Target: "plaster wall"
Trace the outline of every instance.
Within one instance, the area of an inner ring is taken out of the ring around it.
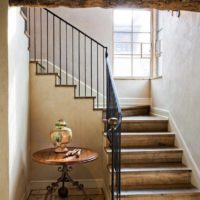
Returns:
[[[59,8],[55,8],[49,9],[53,12],[70,23],[84,32],[108,48],[110,63],[112,63],[113,51],[113,9],[93,8],[87,8],[77,9],[65,8],[61,7]],[[116,85],[118,92],[120,98],[121,98],[120,102],[122,106],[129,106],[135,104],[150,104],[150,97],[149,80],[116,80]],[[66,46],[68,55],[67,59],[68,67],[67,66],[68,73],[72,74],[72,38],[72,32],[70,27],[68,27],[67,35],[68,41],[66,45],[66,39],[65,24],[61,22],[61,30],[62,36],[61,47],[62,51],[61,62],[62,68],[65,69],[66,67]],[[33,48],[35,43],[32,40],[31,44],[31,57],[34,58],[36,53],[36,58],[41,59],[41,27],[39,22],[40,10],[36,9],[36,17],[37,21],[36,26],[36,52]],[[42,11],[43,15],[42,20],[42,59],[46,59],[47,56],[45,48],[47,47],[46,33],[47,27],[46,20],[46,12]],[[49,13],[49,24],[48,28],[49,32],[48,39],[49,52],[48,59],[53,63],[53,35],[52,31],[53,27],[53,18]],[[96,48],[96,44],[93,44],[93,48],[92,50],[93,54],[92,61],[93,65],[92,76],[93,82],[93,86],[96,91],[97,87],[97,61],[96,56],[97,52]],[[81,48],[80,53],[80,63],[81,67],[80,74],[81,79],[84,83],[85,78],[84,77],[85,62],[84,57],[84,38],[81,34],[80,44]],[[91,45],[89,40],[86,41],[87,51],[86,55],[87,59],[86,64],[87,78],[87,82],[89,86],[91,81],[90,77],[91,69],[91,59],[90,55]],[[74,74],[78,79],[78,43],[77,45],[78,37],[76,31],[74,31]],[[102,88],[103,76],[102,59],[103,57],[102,50],[99,46],[99,90],[102,95],[103,93],[103,86]],[[59,44],[59,38],[55,37],[55,57],[54,61],[58,67],[60,65]],[[59,23],[55,19],[55,35],[59,35]],[[31,27],[31,34],[35,33],[34,32],[34,24],[32,20]],[[84,90],[81,90],[80,94],[84,95]],[[62,77],[63,81],[65,82],[65,76]],[[31,15],[33,19],[33,11]]]
[[[153,109],[168,110],[173,118],[179,130],[192,157],[200,173],[200,156],[199,151],[200,133],[199,135],[200,125],[199,121],[200,115],[200,107],[199,103],[200,93],[200,64],[199,60],[200,50],[200,13],[184,12],[182,10],[180,18],[175,16],[171,16],[171,12],[163,11],[162,14],[164,18],[163,23],[163,78],[152,80],[151,84],[152,102]]]
[[[0,158],[1,162],[0,167],[0,199],[8,200],[9,198],[9,167],[8,169],[9,163],[9,158],[8,133],[8,47],[7,40],[8,42],[7,34],[8,12],[8,2],[7,0],[3,0],[1,1],[0,2],[0,78],[1,82],[0,87],[0,128],[1,126],[0,133],[0,148],[1,146],[0,154]]]
[[[9,117],[8,115],[9,125],[9,199],[14,200],[18,199],[19,200],[24,199],[28,184],[29,160],[29,132],[28,128],[29,124],[29,61],[28,44],[28,40],[24,33],[24,21],[20,13],[20,8],[14,8],[9,7],[8,12],[8,48],[9,76]]]
[[[34,152],[44,148],[54,147],[50,140],[50,132],[54,126],[55,122],[62,117],[73,131],[73,139],[69,146],[76,146],[87,147],[93,149],[99,153],[99,157],[97,160],[87,164],[75,165],[73,167],[72,175],[74,179],[88,180],[92,181],[92,185],[89,186],[94,188],[99,181],[103,182],[103,162],[102,158],[103,150],[103,134],[102,111],[93,111],[93,99],[74,99],[74,87],[55,87],[55,75],[35,75],[36,65],[31,63],[30,84],[31,91],[30,96],[30,114],[31,146],[31,154]],[[31,162],[31,182],[32,186],[41,187],[41,183],[46,181],[55,180],[60,175],[57,170],[57,166],[44,165]]]

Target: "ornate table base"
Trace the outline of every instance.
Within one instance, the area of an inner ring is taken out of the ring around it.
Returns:
[[[62,167],[60,167],[59,166],[58,171],[62,173],[60,177],[58,178],[56,182],[51,183],[51,185],[47,186],[47,193],[45,197],[45,200],[50,196],[50,200],[52,199],[52,193],[56,191],[58,189],[58,191],[59,196],[62,198],[67,198],[68,196],[68,188],[64,186],[66,182],[70,182],[73,186],[77,187],[78,189],[82,191],[85,198],[83,199],[87,200],[91,200],[91,198],[89,198],[84,189],[84,185],[79,183],[78,181],[74,181],[70,176],[69,173],[72,169],[72,167],[67,165],[62,165]],[[58,188],[59,187],[59,183],[62,183],[62,185],[59,189]]]

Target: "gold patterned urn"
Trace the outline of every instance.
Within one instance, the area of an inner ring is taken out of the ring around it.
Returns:
[[[68,151],[67,146],[68,142],[69,144],[72,138],[72,131],[69,127],[68,129],[66,122],[62,119],[61,119],[56,122],[54,127],[50,133],[51,140],[52,142],[55,147],[55,152],[66,152]]]

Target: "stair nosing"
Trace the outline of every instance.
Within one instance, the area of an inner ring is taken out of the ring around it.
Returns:
[[[123,137],[127,137],[126,136],[128,137],[135,136],[175,136],[175,133],[171,132],[167,132],[167,131],[165,132],[121,132],[121,137],[125,136]],[[104,136],[107,136],[107,132],[104,132]]]
[[[183,152],[183,149],[179,148],[121,148],[121,153],[133,153],[137,152],[135,153],[140,152],[153,152],[155,151],[160,152],[158,151],[162,152],[169,151],[169,152],[173,151],[178,152]],[[109,148],[105,148],[105,149],[107,153],[111,153],[111,149]]]
[[[140,173],[145,172],[190,172],[191,174],[192,170],[192,169],[185,167],[169,167],[163,168],[165,167],[153,168],[132,168],[129,170],[127,170],[122,167],[121,168],[121,173],[126,174],[124,173],[129,173],[142,172]],[[112,170],[110,168],[108,169],[111,174]]]
[[[121,194],[122,198],[124,196],[138,196],[155,195],[174,195],[189,194],[187,195],[193,194],[197,194],[199,193],[200,195],[200,190],[199,190],[196,188],[190,188],[188,189],[148,189],[140,190],[142,189],[138,190],[121,190]],[[135,191],[135,195],[134,193]]]

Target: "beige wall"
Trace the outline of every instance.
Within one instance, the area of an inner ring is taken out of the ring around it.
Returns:
[[[53,147],[50,140],[50,134],[49,134],[55,123],[58,119],[63,118],[67,123],[73,132],[73,137],[71,145],[73,145],[91,148],[99,153],[99,157],[96,161],[86,164],[74,166],[72,173],[73,177],[77,179],[92,180],[93,186],[96,187],[95,182],[102,181],[103,177],[102,170],[103,165],[102,161],[103,145],[103,135],[102,112],[93,110],[93,100],[85,99],[74,99],[74,89],[71,87],[55,87],[55,79],[54,75],[44,76],[35,76],[35,65],[32,63],[30,77],[31,81],[30,108],[30,119],[31,141],[31,153],[32,153],[41,149]],[[42,182],[46,181],[55,180],[58,176],[57,167],[39,164],[37,163],[31,162],[31,182],[32,186],[40,187]]]
[[[163,58],[163,78],[151,81],[152,103],[154,108],[166,109],[170,112],[193,158],[200,171],[200,156],[199,152],[200,132],[200,125],[199,121],[200,117],[200,106],[199,102],[200,94],[200,37],[200,13],[182,12],[180,18],[171,16],[171,12],[163,12],[164,18],[163,35],[163,47],[164,51]]]
[[[9,134],[9,178],[10,182],[9,187],[9,199],[12,200],[20,199],[24,198],[25,192],[27,189],[28,181],[29,159],[29,135],[28,124],[29,116],[28,118],[29,110],[29,63],[28,44],[28,40],[24,33],[24,21],[20,14],[20,8],[9,8],[8,17],[8,43],[9,51],[8,49],[9,69]]]
[[[150,105],[151,103],[150,84],[150,80],[115,80],[115,82],[117,90],[120,103],[123,106],[129,106],[142,104],[145,105]]]
[[[27,154],[28,150],[27,144],[28,144],[27,138],[28,134],[28,63],[27,40],[24,35],[24,24],[19,12],[19,8],[8,8],[8,1],[0,1],[0,25],[1,29],[0,34],[0,77],[1,81],[0,90],[0,123],[1,127],[0,136],[0,143],[1,149],[0,158],[1,162],[0,167],[0,199],[11,200],[22,199],[26,191],[26,187],[28,179],[28,158]]]
[[[110,63],[112,63],[113,39],[113,9],[94,8],[74,9],[59,7],[61,8],[52,8],[51,10],[58,15],[96,40],[102,44],[108,47]],[[150,100],[149,80],[116,80],[116,85],[118,92],[120,99],[121,97],[120,103],[124,106],[136,104],[149,104]],[[53,54],[52,31],[52,17],[49,13],[49,60],[52,61]],[[62,46],[62,67],[65,68],[66,59],[65,38],[65,27],[62,22]],[[43,59],[46,59],[47,57],[45,49],[47,45],[46,42],[46,14],[43,10],[43,55]],[[70,27],[68,27],[68,71],[70,74],[72,73],[71,60],[71,31]],[[37,58],[40,58],[41,53],[40,44],[40,23],[37,23],[36,26],[37,37],[36,38],[36,50]],[[87,46],[87,71],[89,75],[87,75],[87,82],[90,87],[90,43],[88,39]],[[93,49],[93,86],[96,90],[96,60],[95,62],[96,54],[96,47],[94,44]],[[79,78],[78,77],[78,56],[77,58],[78,50],[76,49],[77,45],[77,42],[74,42],[74,46],[75,61],[75,77]],[[55,37],[56,43],[55,42],[56,53],[56,57],[55,61],[58,66],[59,64],[59,42],[58,37]],[[81,56],[81,80],[84,81],[84,60],[83,56]],[[99,90],[102,94],[102,85],[103,77],[100,74],[99,80]],[[59,33],[58,21],[55,21],[55,35]],[[103,73],[101,59],[99,59],[99,74]],[[33,49],[34,43],[32,40],[31,44],[32,48],[32,57],[34,57],[34,51]],[[34,27],[34,23],[31,23],[31,33],[33,34]],[[39,10],[36,10],[36,14],[40,15]],[[83,45],[83,39],[81,39],[80,44]],[[84,94],[84,90],[81,90],[81,94],[85,95]],[[76,31],[74,38],[77,39]],[[99,52],[101,53],[102,49],[99,48]],[[81,49],[81,55],[83,55],[84,51],[83,53]],[[101,54],[99,58],[104,57]],[[63,76],[63,80],[65,81],[65,76]],[[33,17],[33,11],[31,15]]]
[[[1,82],[0,87],[0,128],[1,126],[0,135],[0,148],[1,146],[0,155],[0,162],[1,160],[0,167],[0,199],[7,200],[8,200],[9,196],[9,181],[8,158],[9,154],[8,137],[8,55],[7,34],[7,23],[8,1],[6,0],[2,0],[4,1],[0,1],[0,78]]]

